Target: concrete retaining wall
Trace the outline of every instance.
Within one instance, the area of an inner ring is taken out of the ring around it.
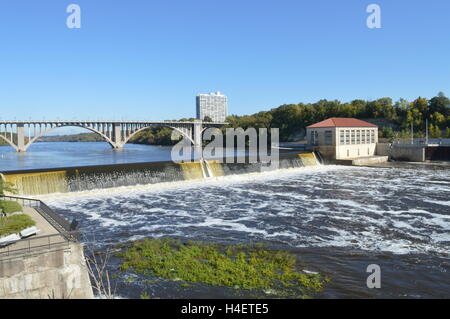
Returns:
[[[377,143],[376,154],[380,156],[388,156],[394,160],[398,160],[416,162],[423,162],[426,160],[425,155],[425,147],[421,147],[416,145],[394,145],[387,143]]]
[[[24,256],[0,260],[0,299],[88,299],[93,298],[93,293],[88,273],[83,251],[83,245],[79,243],[69,243],[69,245],[58,249],[56,248],[43,250],[29,256]]]
[[[330,161],[329,165],[330,164],[334,164],[352,166],[371,166],[369,165],[384,163],[388,161],[388,156],[373,156],[369,157],[361,158],[350,159],[338,160]]]
[[[390,156],[391,145],[393,144],[387,143],[378,143],[376,147],[376,155],[383,156]]]
[[[394,145],[390,153],[391,157],[396,160],[402,160],[414,162],[424,162],[425,160],[425,147],[409,146],[404,146]]]
[[[352,160],[352,165],[357,166],[362,166],[367,165],[384,163],[388,161],[388,156],[372,156],[374,157],[364,158]]]

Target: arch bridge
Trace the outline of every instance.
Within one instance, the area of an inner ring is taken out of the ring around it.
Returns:
[[[121,148],[133,137],[140,132],[151,127],[167,127],[176,131],[189,140],[195,147],[202,146],[202,134],[205,129],[209,127],[214,127],[219,128],[227,123],[194,121],[195,122],[167,121],[152,122],[144,121],[0,121],[0,139],[2,139],[18,152],[26,152],[29,147],[41,137],[54,130],[63,127],[80,127],[91,131],[99,135],[115,149]]]

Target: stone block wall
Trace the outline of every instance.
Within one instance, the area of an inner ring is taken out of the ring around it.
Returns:
[[[0,257],[0,299],[88,299],[93,298],[93,293],[84,256],[83,245],[79,243],[69,243],[68,246],[57,248],[43,250],[30,255],[11,258]]]

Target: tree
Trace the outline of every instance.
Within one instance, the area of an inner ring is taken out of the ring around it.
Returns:
[[[213,122],[212,118],[208,116],[205,116],[203,120],[205,122]]]
[[[430,113],[438,112],[445,116],[449,116],[450,114],[450,99],[446,97],[444,93],[443,92],[439,92],[438,96],[435,97],[431,99],[429,103],[429,107]]]
[[[419,112],[423,114],[429,115],[428,99],[420,97],[413,101],[411,107],[415,109]]]
[[[431,138],[440,138],[442,136],[442,132],[441,131],[437,125],[430,124],[429,127],[429,133]]]
[[[396,135],[391,127],[382,127],[380,131],[379,129],[379,137],[386,138],[392,138]]]
[[[438,112],[434,112],[430,117],[433,123],[439,127],[443,127],[445,124],[446,120],[445,116]]]
[[[113,278],[110,274],[108,267],[110,260],[114,253],[114,249],[109,245],[103,252],[95,251],[95,244],[96,243],[95,236],[91,242],[85,235],[84,238],[85,244],[84,246],[86,254],[85,255],[87,270],[91,280],[93,289],[97,292],[97,294],[100,298],[111,299],[115,299],[116,285],[111,282]]]
[[[17,193],[17,189],[14,186],[14,184],[7,182],[0,176],[0,195],[5,195],[6,192],[15,194]]]

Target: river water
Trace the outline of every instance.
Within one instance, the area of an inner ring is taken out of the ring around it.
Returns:
[[[6,146],[0,146],[0,171],[6,171],[32,169],[39,169],[98,165],[133,163],[156,161],[170,161],[171,147],[130,144],[126,144],[123,149],[113,150],[107,143],[101,142],[43,142],[32,144],[27,152],[23,153],[16,153],[13,148]]]
[[[273,172],[230,176],[198,181],[190,181],[157,185],[135,186],[73,194],[48,195],[41,197],[52,207],[69,219],[76,218],[86,233],[95,234],[95,240],[103,244],[113,244],[148,237],[168,237],[222,243],[250,243],[263,242],[274,248],[290,250],[297,254],[306,269],[328,275],[333,280],[318,297],[331,298],[351,298],[368,297],[387,298],[404,297],[415,298],[434,297],[441,298],[450,296],[450,261],[449,257],[450,233],[450,172],[448,168],[423,166],[415,168],[369,168],[330,166],[321,166],[281,170]],[[118,294],[128,298],[134,298],[144,291],[153,297],[161,298],[198,297],[238,297],[237,292],[211,287],[183,288],[175,282],[159,281],[148,283],[142,278],[130,280],[127,274],[122,280]],[[367,267],[370,263],[380,265],[382,274],[381,289],[370,289],[366,287]]]
[[[332,278],[332,282],[316,298],[448,298],[450,294],[450,167],[435,165],[398,165],[386,168],[323,166],[285,169],[271,172],[236,175],[199,180],[123,187],[65,194],[40,195],[45,202],[69,220],[77,219],[80,223],[82,231],[95,241],[98,248],[148,237],[169,237],[221,243],[249,243],[264,242],[272,248],[289,250],[297,255],[304,269],[320,272]],[[4,171],[7,163],[10,170],[22,168],[54,167],[71,166],[80,159],[83,165],[90,165],[146,161],[151,159],[167,160],[171,149],[134,145],[128,146],[123,153],[115,153],[101,143],[42,143],[20,164],[20,155],[0,149],[0,162]],[[143,291],[155,298],[228,298],[253,297],[240,291],[201,285],[185,288],[180,283],[160,279],[149,281],[137,275],[126,273],[117,278],[117,295],[126,298],[138,298]],[[369,289],[366,284],[367,266],[375,263],[381,267],[381,289]],[[45,154],[46,147],[54,153],[54,157]],[[117,260],[113,260],[112,271],[117,267]]]

